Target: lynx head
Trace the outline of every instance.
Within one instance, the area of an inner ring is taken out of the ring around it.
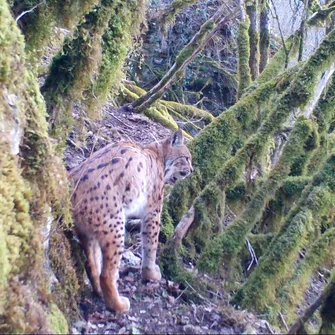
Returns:
[[[184,178],[188,175],[194,171],[191,161],[191,156],[190,152],[184,143],[184,138],[181,130],[177,130],[171,137],[166,140],[165,145],[166,147],[165,164],[164,180],[165,184],[175,184],[176,181]]]

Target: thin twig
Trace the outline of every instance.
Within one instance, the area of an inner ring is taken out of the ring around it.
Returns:
[[[128,125],[122,121],[122,120],[115,116],[112,112],[106,111],[106,115],[107,114],[111,116],[117,120],[119,122],[126,127],[132,129],[132,130],[135,128],[133,127],[129,125]]]
[[[282,314],[283,313],[279,313],[280,318],[287,332],[289,330],[288,326]]]
[[[214,307],[218,307],[218,306],[210,301],[204,297],[191,286],[187,280],[185,280],[185,283],[196,293],[198,297],[208,304],[209,306]]]
[[[226,205],[226,206],[229,211],[233,216],[235,218],[238,216],[230,209],[228,205]]]
[[[192,305],[191,305],[193,309],[193,315],[195,320],[199,323],[200,323],[200,321],[197,317],[196,312],[197,314],[197,309],[196,305],[192,303]]]
[[[45,3],[45,1],[41,1],[41,2],[33,7],[29,10],[23,12],[14,20],[17,22],[26,14],[31,12],[36,9],[36,8],[44,3]]]
[[[181,294],[185,294],[184,293],[188,288],[187,286],[177,297],[175,300],[175,302],[183,295]]]
[[[268,330],[271,334],[275,334],[275,333],[272,329],[270,325],[266,320],[265,323],[265,324]]]
[[[248,239],[246,239],[246,242],[249,252],[250,253],[252,258],[250,263],[247,269],[248,272],[254,262],[257,264],[258,264],[258,260],[254,250]]]
[[[274,15],[278,25],[279,33],[280,31],[280,36],[282,41],[283,47],[285,54],[285,68],[287,67],[288,63],[289,52],[288,51],[286,46],[284,36],[281,27],[279,19],[277,12],[276,7],[273,0],[271,0],[272,5],[274,10]],[[271,11],[271,8],[270,9]]]

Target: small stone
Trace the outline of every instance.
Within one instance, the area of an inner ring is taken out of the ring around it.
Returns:
[[[210,320],[213,321],[219,321],[221,319],[220,315],[219,315],[216,313],[211,313],[210,316]]]
[[[119,329],[120,327],[118,324],[111,322],[107,324],[107,328],[108,330],[112,330],[114,331]]]
[[[94,330],[98,328],[97,327],[96,325],[91,323],[92,322],[88,322],[87,324],[89,328],[94,329]]]
[[[81,320],[76,322],[72,325],[76,328],[83,328],[85,327],[87,323],[86,321],[81,321]]]
[[[124,334],[126,331],[126,327],[122,327],[118,332],[118,334]]]
[[[123,253],[123,258],[125,261],[127,263],[133,266],[140,265],[141,261],[141,259],[133,254],[131,251],[127,250]]]

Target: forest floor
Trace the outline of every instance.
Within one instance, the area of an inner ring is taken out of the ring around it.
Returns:
[[[228,305],[228,300],[214,292],[208,292],[207,296],[200,295],[191,285],[186,286],[163,279],[157,283],[142,283],[140,276],[140,241],[138,225],[133,223],[127,225],[126,248],[122,261],[120,270],[119,289],[120,293],[130,299],[132,309],[125,313],[114,313],[107,310],[101,298],[93,297],[87,278],[87,289],[80,303],[81,319],[76,321],[71,327],[74,334],[216,334],[238,334],[242,333],[255,334],[273,333],[271,326],[264,320],[244,311],[239,311]],[[90,123],[88,135],[85,145],[76,145],[74,138],[70,138],[70,144],[66,151],[66,162],[69,169],[76,166],[93,152],[111,142],[126,141],[147,143],[167,137],[171,132],[142,115],[124,112],[115,108],[111,104],[107,104],[102,111],[105,116],[103,120]],[[184,294],[187,290],[193,292],[195,297],[194,301]]]

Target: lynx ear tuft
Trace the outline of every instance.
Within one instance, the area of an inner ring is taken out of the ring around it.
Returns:
[[[178,146],[183,144],[184,140],[183,134],[181,129],[180,129],[174,133],[172,139],[172,143],[171,141],[172,146]]]

